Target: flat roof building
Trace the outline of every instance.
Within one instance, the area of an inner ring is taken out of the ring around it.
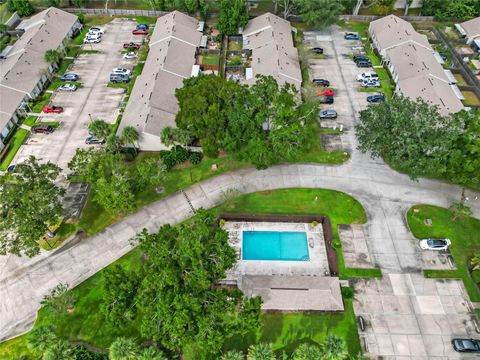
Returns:
[[[167,126],[175,127],[175,116],[179,109],[177,100],[175,96],[175,90],[183,86],[183,80],[191,77],[194,73],[196,51],[200,44],[202,35],[199,31],[199,21],[176,10],[166,15],[158,18],[149,43],[149,53],[143,71],[137,78],[127,105],[124,112],[119,128],[119,133],[127,126],[134,126],[140,134],[138,143],[141,150],[151,151],[160,150],[165,148],[160,140],[160,131]]]

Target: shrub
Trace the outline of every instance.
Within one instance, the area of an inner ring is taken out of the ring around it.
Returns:
[[[196,165],[200,163],[202,161],[203,157],[203,153],[201,152],[190,152],[189,154],[189,158],[188,158],[192,165]]]
[[[342,287],[341,290],[342,296],[348,299],[349,299],[353,298],[354,294],[354,292],[352,288],[348,287]]]
[[[341,242],[339,240],[335,240],[332,242],[332,246],[336,248],[340,248],[341,246]]]
[[[219,227],[223,228],[225,224],[225,220],[224,219],[220,219],[219,222]]]
[[[85,15],[82,13],[77,13],[76,16],[77,16],[80,23],[83,24],[85,23]]]
[[[315,221],[312,221],[311,225],[314,227],[318,226],[318,222],[314,220]]]
[[[189,153],[186,149],[179,145],[176,145],[171,151],[171,156],[173,156],[176,162],[177,163],[181,163],[187,161],[189,158]]]

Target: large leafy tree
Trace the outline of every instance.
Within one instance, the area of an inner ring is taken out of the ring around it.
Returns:
[[[73,348],[69,344],[69,343],[63,340],[59,340],[44,351],[42,359],[45,360],[75,360],[76,358]]]
[[[256,329],[259,325],[259,312],[260,302],[258,298],[244,299],[239,291],[229,291],[211,286],[224,277],[226,270],[233,266],[236,260],[235,252],[227,242],[228,234],[218,226],[214,213],[201,210],[189,221],[177,226],[163,225],[158,233],[151,234],[144,230],[137,238],[147,259],[144,266],[144,276],[138,295],[142,316],[141,332],[144,337],[159,341],[167,348],[177,350],[188,344],[194,344],[199,352],[206,354],[216,353],[221,347],[226,337]]]
[[[450,117],[444,117],[440,115],[436,107],[433,107],[419,99],[415,101],[399,95],[387,102],[371,105],[360,113],[360,121],[356,128],[356,132],[359,142],[359,149],[363,152],[370,152],[373,157],[383,156],[389,161],[407,172],[414,179],[421,175],[428,174],[443,174],[447,172],[449,154],[455,146],[461,127]]]
[[[28,348],[32,350],[33,352],[42,353],[47,349],[52,346],[56,343],[58,339],[56,335],[52,326],[48,325],[40,325],[42,326],[35,327],[28,333],[27,338],[27,344]]]
[[[40,164],[33,155],[23,163],[17,165],[14,173],[0,177],[0,210],[2,214],[0,218],[0,254],[10,254],[33,256],[39,253],[39,246],[38,242],[49,230],[49,225],[56,223],[63,214],[61,200],[66,190],[56,185],[55,181],[59,174],[61,169],[53,163]]]
[[[217,21],[217,27],[221,34],[226,35],[237,35],[239,27],[243,27],[247,23],[249,18],[248,11],[245,0],[220,0],[218,5],[219,11]]]
[[[325,27],[334,23],[337,19],[338,15],[342,12],[343,8],[342,1],[340,0],[297,0],[298,3],[297,8],[297,12],[300,16],[306,23],[310,25],[314,25],[318,27]]]
[[[258,343],[260,344],[251,345],[248,350],[247,360],[275,360],[276,358],[271,344],[263,343]]]
[[[136,360],[139,354],[139,350],[138,346],[133,339],[129,338],[120,337],[115,340],[110,346],[109,351],[109,358],[112,360]]]
[[[27,16],[31,15],[34,11],[34,9],[29,0],[15,0],[13,1],[12,1],[14,9],[20,16]]]
[[[103,120],[99,119],[96,119],[91,122],[88,126],[88,128],[91,134],[95,137],[99,139],[106,138],[111,134],[111,126]]]
[[[422,0],[422,6],[421,13],[425,16],[434,16],[438,19],[443,20],[450,18],[459,19],[468,19],[477,16],[480,12],[480,3],[476,0]]]

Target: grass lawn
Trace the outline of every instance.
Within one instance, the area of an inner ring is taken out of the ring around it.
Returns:
[[[202,54],[202,64],[209,65],[218,65],[219,63],[219,55],[217,54]]]
[[[8,167],[19,149],[28,136],[30,132],[24,129],[20,128],[16,130],[9,143],[9,148],[7,153],[2,160],[0,164],[0,170],[5,171]]]
[[[336,224],[361,223],[366,221],[365,211],[357,201],[346,194],[336,191],[320,189],[284,189],[244,195],[228,201],[216,209],[217,212],[297,214],[321,214],[329,216],[336,229]],[[263,327],[259,333],[230,339],[225,347],[243,349],[256,340],[272,342],[275,349],[283,349],[289,351],[301,342],[321,342],[327,334],[335,334],[345,339],[351,354],[357,354],[360,348],[351,301],[345,300],[346,312],[337,314],[266,314],[262,316]],[[104,320],[99,310],[102,297],[102,270],[72,290],[76,298],[75,311],[71,313],[55,314],[46,309],[40,309],[35,326],[42,324],[52,324],[60,336],[71,341],[85,341],[97,347],[107,348],[114,338],[121,336],[134,337],[140,341],[143,340],[138,331],[139,319],[130,326],[119,328],[108,325]],[[23,353],[29,355],[25,345],[26,337],[23,336],[0,344],[0,358]],[[142,260],[141,252],[136,249],[115,262],[129,269],[136,269]],[[195,357],[189,350],[184,358],[193,360]],[[186,173],[184,181],[188,182],[189,177]]]
[[[8,21],[12,14],[12,13],[9,12],[8,9],[6,2],[2,4],[0,4],[0,24],[4,24],[7,20]]]
[[[458,85],[462,86],[463,85],[467,85],[466,81],[465,80],[461,74],[459,73],[455,73],[453,74],[458,83]]]
[[[480,106],[480,100],[473,91],[462,91],[463,96],[464,94],[465,100],[462,101],[465,106]]]
[[[420,239],[430,237],[449,238],[452,243],[450,247],[450,251],[453,257],[458,270],[436,271],[432,270],[424,272],[427,277],[446,278],[462,278],[465,286],[472,301],[476,302],[480,301],[480,291],[470,276],[468,269],[468,262],[473,254],[480,251],[480,220],[470,217],[459,217],[456,221],[452,221],[451,212],[447,209],[433,206],[423,205],[416,205],[408,211],[407,218],[409,226],[414,236]],[[428,218],[432,219],[433,223],[430,227],[423,224],[423,221]],[[414,213],[413,209],[420,209],[418,213]]]
[[[48,104],[52,95],[51,93],[44,93],[40,95],[39,95],[35,101],[35,103],[33,107],[32,108],[32,112],[36,113],[40,113],[41,112],[43,107]]]

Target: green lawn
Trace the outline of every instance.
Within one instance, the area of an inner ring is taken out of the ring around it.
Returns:
[[[7,3],[6,2],[2,4],[0,4],[0,24],[3,24],[8,21],[12,14],[12,13],[9,12],[7,7]]]
[[[463,96],[464,94],[465,100],[464,99],[463,102],[465,106],[474,106],[479,107],[480,105],[480,100],[473,91],[462,91]]]
[[[9,148],[7,153],[2,160],[0,164],[0,171],[4,171],[7,169],[20,147],[28,136],[30,132],[24,129],[18,129],[13,131],[16,131],[9,142]]]
[[[205,65],[218,65],[219,63],[219,59],[220,59],[218,54],[202,54],[202,59],[201,63]]]
[[[282,189],[244,195],[228,201],[216,209],[217,212],[299,214],[328,215],[336,229],[336,224],[362,223],[366,221],[366,213],[360,204],[348,195],[337,191],[318,189]],[[335,334],[345,339],[351,354],[357,354],[360,348],[351,301],[345,300],[346,312],[337,314],[266,314],[262,316],[263,328],[258,334],[249,334],[243,337],[236,337],[229,340],[225,347],[243,349],[256,340],[272,342],[275,348],[290,351],[300,342],[321,342],[327,334]],[[40,309],[35,326],[42,324],[52,324],[60,336],[71,341],[85,341],[97,347],[105,348],[118,336],[131,336],[143,341],[138,330],[138,319],[130,326],[120,328],[107,325],[98,309],[102,298],[101,282],[103,269],[72,290],[76,298],[74,313],[55,314],[46,309]],[[24,353],[28,354],[25,343],[26,338],[23,336],[0,344],[0,357]],[[129,269],[136,269],[142,260],[141,252],[136,249],[115,262]],[[196,358],[188,351],[185,358],[192,360]],[[187,173],[186,177],[185,181],[189,182]]]
[[[420,239],[430,237],[449,238],[452,243],[450,247],[450,251],[453,257],[458,270],[446,271],[425,271],[426,277],[447,278],[462,278],[465,286],[472,301],[476,302],[480,301],[480,291],[471,278],[468,269],[468,261],[475,252],[480,252],[480,220],[470,217],[460,217],[456,221],[452,221],[451,212],[447,209],[433,206],[423,205],[416,205],[408,211],[407,216],[409,226],[414,236]],[[427,226],[422,222],[427,218],[432,219],[432,226]],[[414,213],[413,209],[420,209],[418,213]]]

